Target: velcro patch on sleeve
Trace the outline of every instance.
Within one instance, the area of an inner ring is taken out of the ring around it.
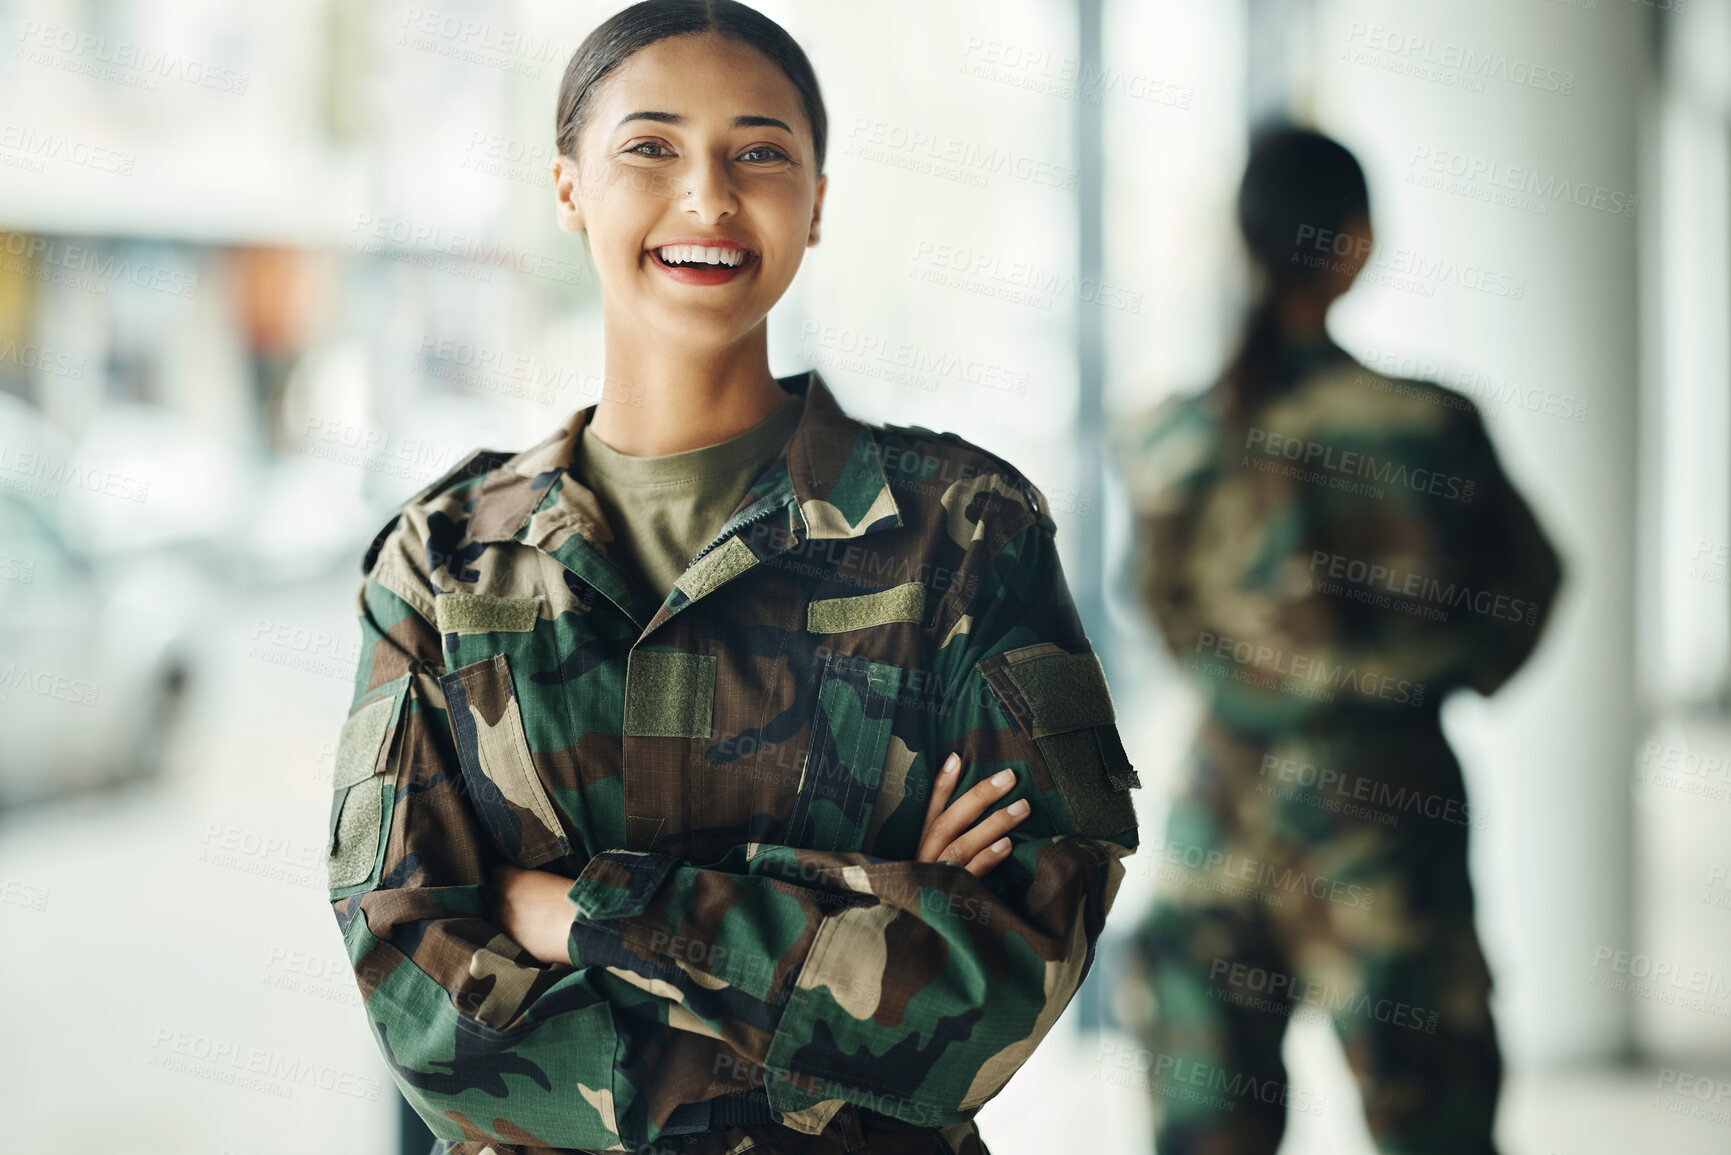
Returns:
[[[438,596],[434,602],[437,627],[441,634],[460,634],[494,632],[530,632],[535,628],[544,600],[541,596],[511,597],[456,593],[446,593]]]
[[[1085,641],[1067,646],[1046,642],[1012,649],[983,660],[978,666],[1010,717],[1034,742],[1078,832],[1093,837],[1110,837],[1135,827],[1136,821],[1130,790],[1141,785],[1116,729],[1115,713],[1099,659]]]
[[[396,700],[395,695],[387,695],[369,702],[352,713],[344,723],[339,736],[335,754],[332,787],[338,790],[351,786],[373,775],[377,769],[377,761],[387,730],[395,712]]]
[[[629,657],[623,729],[625,735],[648,737],[711,737],[717,663],[716,656],[682,652],[636,649]]]
[[[1031,734],[1036,739],[1082,727],[1115,724],[1115,712],[1101,665],[1093,650],[1070,653],[1051,643],[1039,643],[1003,653],[1003,670],[1029,708]]]
[[[925,588],[920,582],[909,582],[883,590],[863,595],[814,600],[808,604],[807,631],[819,633],[836,633],[867,628],[897,622],[919,622],[923,621]]]
[[[375,871],[389,824],[389,806],[394,791],[389,766],[379,764],[394,732],[392,724],[400,717],[410,678],[406,674],[379,688],[374,698],[352,711],[340,732],[334,762],[327,843],[327,874],[331,890],[367,883]]]

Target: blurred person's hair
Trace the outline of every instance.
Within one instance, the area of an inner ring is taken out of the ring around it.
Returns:
[[[574,158],[594,87],[633,54],[660,41],[680,36],[714,32],[756,49],[782,70],[798,92],[810,125],[818,174],[823,172],[827,135],[827,115],[814,71],[804,51],[779,24],[738,0],[643,0],[611,16],[594,29],[576,49],[565,70],[557,103],[556,144],[561,155]]]
[[[1330,258],[1332,251],[1315,247],[1318,236],[1339,233],[1357,218],[1369,219],[1369,194],[1363,170],[1351,152],[1332,138],[1314,131],[1283,124],[1263,128],[1253,139],[1237,202],[1238,224],[1250,256],[1262,276],[1261,286],[1238,350],[1219,381],[1230,417],[1241,421],[1286,385],[1284,336],[1279,323],[1280,304],[1294,293],[1310,289],[1326,274],[1314,257]]]

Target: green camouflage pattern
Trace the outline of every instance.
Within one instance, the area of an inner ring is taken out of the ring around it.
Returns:
[[[781,382],[807,399],[794,437],[658,606],[608,558],[612,535],[593,495],[566,467],[591,406],[523,453],[478,452],[406,504],[368,550],[358,606],[364,645],[339,761],[380,803],[348,821],[349,797],[333,798],[331,899],[376,1040],[397,1085],[449,1153],[662,1150],[983,1153],[973,1120],[1048,1032],[1084,977],[1137,835],[1130,793],[1137,780],[1118,738],[1110,697],[1061,571],[1051,518],[1039,490],[1009,464],[953,435],[850,419],[815,373]],[[980,880],[953,863],[913,862],[934,772],[951,750],[962,755],[961,791],[1007,767],[1030,806],[1006,861]],[[542,965],[490,921],[489,869],[503,861],[572,878],[568,964]],[[1086,676],[1069,685],[1013,672],[1061,667]]]
[[[1487,820],[1467,802],[1460,768],[1441,732],[1439,705],[1454,688],[1497,691],[1534,650],[1560,582],[1559,558],[1503,471],[1472,402],[1452,390],[1372,374],[1332,345],[1293,367],[1296,383],[1238,426],[1222,419],[1210,394],[1169,400],[1115,443],[1136,513],[1135,586],[1182,670],[1202,688],[1208,705],[1161,839],[1141,852],[1154,881],[1155,903],[1139,927],[1123,1000],[1145,1048],[1157,1148],[1164,1155],[1210,1152],[1274,1155],[1289,1106],[1307,1100],[1287,1083],[1280,1048],[1287,1022],[1306,1015],[1333,1024],[1357,1081],[1371,1134],[1383,1152],[1489,1152],[1502,1064],[1488,1005],[1491,980],[1475,931],[1466,853],[1470,829]]]

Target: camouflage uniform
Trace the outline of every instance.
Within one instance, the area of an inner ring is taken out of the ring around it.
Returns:
[[[1136,836],[1127,762],[1100,665],[1073,610],[1041,493],[1008,464],[951,434],[854,421],[814,373],[782,382],[807,398],[795,435],[661,604],[651,604],[607,557],[611,534],[592,494],[565,468],[590,406],[539,445],[513,456],[483,451],[409,502],[367,551],[359,603],[364,650],[336,761],[330,835],[330,897],[379,1047],[406,1097],[451,1153],[587,1151],[983,1153],[973,1120],[1047,1033],[1083,978]],[[1012,833],[1013,853],[983,880],[952,863],[914,863],[932,776],[951,749],[964,761],[957,793],[1008,766],[1032,812]],[[500,860],[573,878],[569,964],[542,965],[489,920],[488,869]]]
[[[1501,1061],[1487,1002],[1491,980],[1474,930],[1467,833],[1484,819],[1467,805],[1460,770],[1439,727],[1439,703],[1456,686],[1494,693],[1532,652],[1561,576],[1557,556],[1500,467],[1475,407],[1453,390],[1371,374],[1330,344],[1287,366],[1293,385],[1238,425],[1222,419],[1213,394],[1168,401],[1116,445],[1137,513],[1136,584],[1180,666],[1202,685],[1209,703],[1163,838],[1142,852],[1156,879],[1154,908],[1141,925],[1127,1001],[1143,1029],[1160,1155],[1195,1152],[1274,1153],[1288,1108],[1320,1110],[1313,1094],[1286,1086],[1280,1046],[1287,1021],[1304,1015],[1333,1022],[1361,1090],[1370,1129],[1383,1152],[1489,1152]]]

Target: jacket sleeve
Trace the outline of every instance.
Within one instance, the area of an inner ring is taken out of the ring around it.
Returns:
[[[719,1033],[753,1066],[783,1124],[815,1133],[845,1102],[925,1126],[962,1122],[1003,1087],[1057,1020],[1083,978],[1138,832],[1129,789],[1138,783],[1120,745],[1102,669],[1082,632],[1058,560],[1050,519],[1042,514],[994,548],[971,595],[957,605],[931,658],[930,696],[898,704],[918,716],[912,743],[890,743],[907,760],[900,798],[871,845],[896,857],[751,844],[704,868],[658,854],[612,851],[594,857],[569,891],[577,909],[568,946],[574,965],[606,965],[669,993],[695,1029]],[[1008,766],[1019,774],[1012,797],[1027,798],[1032,812],[1013,832],[1010,858],[980,880],[954,863],[911,862],[934,771],[952,749],[960,752],[964,772],[955,794]]]
[[[352,706],[338,743],[328,850],[330,897],[373,1033],[397,1086],[437,1137],[591,1149],[620,1147],[614,1072],[616,1037],[613,1013],[594,973],[538,962],[490,920],[489,845],[464,790],[438,677],[444,670],[438,633],[414,606],[373,576],[364,583],[358,598],[362,645]]]

